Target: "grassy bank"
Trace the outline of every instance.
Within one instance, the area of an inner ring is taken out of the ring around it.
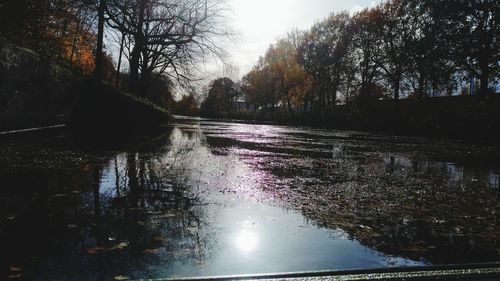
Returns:
[[[105,83],[98,83],[87,81],[80,88],[77,93],[78,97],[74,107],[69,118],[69,125],[75,131],[88,132],[106,135],[125,135],[133,133],[143,132],[168,122],[170,118],[169,112],[162,108],[146,100],[131,95]]]

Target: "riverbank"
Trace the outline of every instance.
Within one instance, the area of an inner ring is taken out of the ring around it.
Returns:
[[[123,137],[124,135],[142,132],[158,125],[167,123],[171,118],[168,111],[145,99],[131,95],[106,83],[97,83],[88,76],[78,72],[68,66],[54,61],[42,55],[12,43],[0,37],[0,132],[15,132],[32,131],[38,128],[49,127],[56,125],[68,124],[71,129],[80,136],[98,135]]]
[[[136,134],[145,133],[155,130],[158,126],[165,125],[171,120],[171,116],[169,112],[147,100],[134,96],[105,83],[98,83],[90,81],[79,87],[76,103],[71,112],[68,119],[69,128],[78,136],[93,142],[97,140],[110,139],[110,141],[126,138]]]
[[[492,143],[497,143],[500,139],[500,94],[495,94],[482,98],[475,96],[463,96],[427,98],[420,101],[409,99],[400,100],[397,104],[392,100],[378,101],[366,104],[337,105],[333,111],[320,113],[310,112],[295,112],[293,118],[285,112],[277,110],[274,115],[265,111],[246,112],[224,116],[216,116],[228,121],[240,120],[248,123],[310,126],[312,127],[387,133],[404,136],[416,136],[459,139]]]

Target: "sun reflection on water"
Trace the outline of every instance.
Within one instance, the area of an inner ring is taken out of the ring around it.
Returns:
[[[259,240],[258,235],[254,230],[244,226],[238,233],[235,239],[235,244],[237,248],[243,252],[249,252],[254,251],[257,249]],[[247,223],[244,224],[247,225]]]

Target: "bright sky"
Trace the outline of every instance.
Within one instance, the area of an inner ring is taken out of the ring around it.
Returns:
[[[270,44],[274,43],[276,39],[283,36],[292,29],[307,30],[316,22],[326,17],[332,12],[347,11],[353,13],[367,7],[373,6],[380,1],[368,0],[226,0],[232,10],[232,19],[228,22],[228,26],[232,26],[239,36],[238,40],[226,48],[229,53],[232,64],[239,69],[238,74],[240,77],[247,73],[257,63],[259,56],[263,55]]]

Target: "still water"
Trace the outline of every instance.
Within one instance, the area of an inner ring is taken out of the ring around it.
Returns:
[[[499,184],[500,151],[498,147],[435,139],[423,139],[298,127],[244,124],[179,117],[158,135],[139,138],[125,144],[98,148],[85,147],[64,131],[53,131],[21,137],[0,139],[0,257],[1,275],[13,280],[96,280],[202,276],[386,267],[500,261]]]

